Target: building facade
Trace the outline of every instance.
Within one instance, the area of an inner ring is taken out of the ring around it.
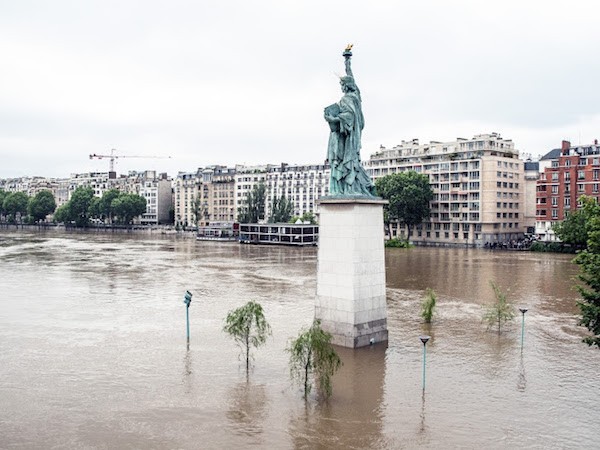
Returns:
[[[317,201],[320,197],[328,195],[329,191],[329,185],[330,169],[329,165],[290,165],[283,163],[279,166],[270,166],[266,176],[266,218],[270,217],[272,210],[272,203],[274,198],[280,198],[284,196],[293,203],[293,216],[302,216],[304,213],[311,212],[317,215],[319,211]]]
[[[583,195],[595,198],[597,202],[600,201],[600,147],[596,139],[593,144],[572,146],[569,141],[562,141],[561,148],[553,149],[540,159],[540,176],[537,182],[536,197],[536,225],[535,232],[539,239],[546,241],[557,241],[552,225],[565,219],[568,213],[575,210],[579,207],[578,199]]]
[[[365,168],[373,180],[389,174],[412,170],[427,175],[434,194],[430,207],[430,218],[412,230],[411,236],[406,236],[407,230],[402,225],[391,224],[390,235],[409,237],[411,241],[422,244],[482,246],[486,243],[505,242],[522,238],[527,229],[525,214],[525,188],[524,165],[511,139],[504,139],[497,133],[477,135],[470,139],[460,138],[450,142],[433,141],[427,144],[419,144],[419,140],[405,141],[391,149],[382,147],[365,162]]]

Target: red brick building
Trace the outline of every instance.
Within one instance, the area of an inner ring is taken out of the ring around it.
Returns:
[[[557,240],[552,230],[552,225],[563,220],[569,212],[578,209],[578,199],[583,195],[594,197],[598,202],[600,194],[600,147],[595,139],[594,144],[588,145],[571,146],[570,141],[562,141],[562,148],[554,149],[540,159],[540,177],[537,182],[536,195],[536,234],[543,240]]]

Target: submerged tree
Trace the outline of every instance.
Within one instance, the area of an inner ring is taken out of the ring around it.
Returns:
[[[312,388],[311,377],[315,379],[321,392],[328,398],[332,392],[332,377],[342,364],[341,360],[331,343],[332,335],[321,328],[320,320],[315,319],[311,327],[307,330],[301,332],[297,338],[291,342],[287,350],[290,354],[290,374],[293,380],[304,386],[304,398],[306,399]]]
[[[490,284],[494,292],[495,298],[495,302],[487,307],[482,319],[488,323],[488,329],[497,325],[498,334],[500,333],[502,324],[503,324],[514,319],[515,315],[515,309],[513,305],[507,301],[506,295],[494,281],[490,281]]]
[[[421,305],[421,315],[426,323],[431,323],[433,317],[434,311],[436,304],[436,293],[431,288],[427,288],[425,296]]]
[[[248,373],[249,369],[250,351],[251,347],[258,347],[265,344],[267,338],[271,333],[271,328],[265,318],[262,306],[258,302],[250,301],[245,305],[229,312],[226,318],[223,330],[233,338],[243,350],[246,361],[246,372]]]

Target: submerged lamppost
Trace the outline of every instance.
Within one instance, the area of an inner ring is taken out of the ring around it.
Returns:
[[[426,345],[429,340],[430,340],[430,336],[426,335],[421,335],[423,336],[419,336],[419,338],[423,344],[423,369],[422,384],[423,392],[425,391],[426,375]]]
[[[183,301],[186,305],[186,321],[187,339],[187,343],[189,347],[190,337],[189,316],[189,307],[191,303],[193,294],[189,291],[186,290]]]
[[[523,350],[524,338],[524,328],[525,314],[528,310],[528,309],[524,307],[520,307],[519,310],[522,314],[522,324],[521,343],[521,351]]]

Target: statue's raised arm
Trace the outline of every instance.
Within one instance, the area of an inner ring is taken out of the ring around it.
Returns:
[[[352,69],[351,68],[351,64],[352,50],[353,44],[348,44],[343,53],[343,55],[345,59],[345,67],[346,75],[349,76],[353,77]]]

